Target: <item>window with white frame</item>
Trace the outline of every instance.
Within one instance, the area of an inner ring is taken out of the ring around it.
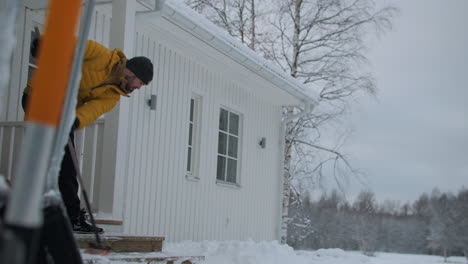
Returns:
[[[237,114],[221,107],[220,112],[219,127],[217,166],[217,180],[224,182],[238,184],[239,153],[240,132],[240,116]]]
[[[198,96],[192,96],[190,101],[189,126],[188,136],[187,157],[186,172],[188,177],[199,179],[196,173],[198,164],[198,153],[197,148],[198,150],[199,145],[200,113],[201,98]]]

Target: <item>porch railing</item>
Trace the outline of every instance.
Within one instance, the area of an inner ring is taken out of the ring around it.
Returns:
[[[102,155],[104,120],[100,119],[76,133],[75,140],[77,155],[83,177],[84,184],[88,193],[90,201],[93,205],[93,210],[98,211],[97,204],[92,202],[98,200],[98,192],[100,185],[100,176]],[[19,166],[15,162],[19,155],[19,150],[22,143],[26,124],[25,122],[0,122],[0,173],[11,181],[14,181],[14,176],[15,166]]]
[[[19,156],[19,151],[23,138],[25,130],[25,122],[1,122],[0,125],[0,174],[4,175],[8,179],[12,181],[14,176],[13,175],[16,166],[15,161]]]

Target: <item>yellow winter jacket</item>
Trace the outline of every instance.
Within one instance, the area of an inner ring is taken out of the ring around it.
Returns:
[[[76,116],[79,121],[79,128],[82,128],[93,122],[101,116],[111,110],[120,99],[120,95],[128,97],[120,88],[126,84],[123,72],[125,68],[126,58],[122,51],[118,49],[112,51],[100,44],[92,40],[88,40],[83,60],[81,81],[79,87],[76,110]],[[28,83],[28,87],[25,89],[25,93],[29,93],[30,83]]]

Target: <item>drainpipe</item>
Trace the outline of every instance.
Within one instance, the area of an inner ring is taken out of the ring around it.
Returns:
[[[279,190],[280,196],[279,207],[280,205],[280,212],[279,221],[278,228],[279,226],[278,232],[281,243],[285,244],[287,239],[287,235],[286,231],[283,235],[283,228],[282,230],[283,222],[283,216],[288,216],[288,207],[283,207],[283,203],[284,195],[283,197],[284,189],[284,176],[286,172],[284,164],[285,158],[286,132],[287,124],[292,121],[300,118],[312,112],[316,104],[315,102],[304,102],[305,108],[304,110],[296,114],[289,116],[283,119],[281,123],[280,138],[280,164],[279,168],[280,182]]]

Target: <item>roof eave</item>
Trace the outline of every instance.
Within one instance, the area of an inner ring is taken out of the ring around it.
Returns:
[[[154,9],[149,12],[160,12],[160,15],[171,21],[211,46],[245,67],[267,80],[279,88],[287,92],[301,101],[305,104],[317,105],[319,96],[307,87],[272,63],[250,49],[184,4],[176,1],[154,0]]]

